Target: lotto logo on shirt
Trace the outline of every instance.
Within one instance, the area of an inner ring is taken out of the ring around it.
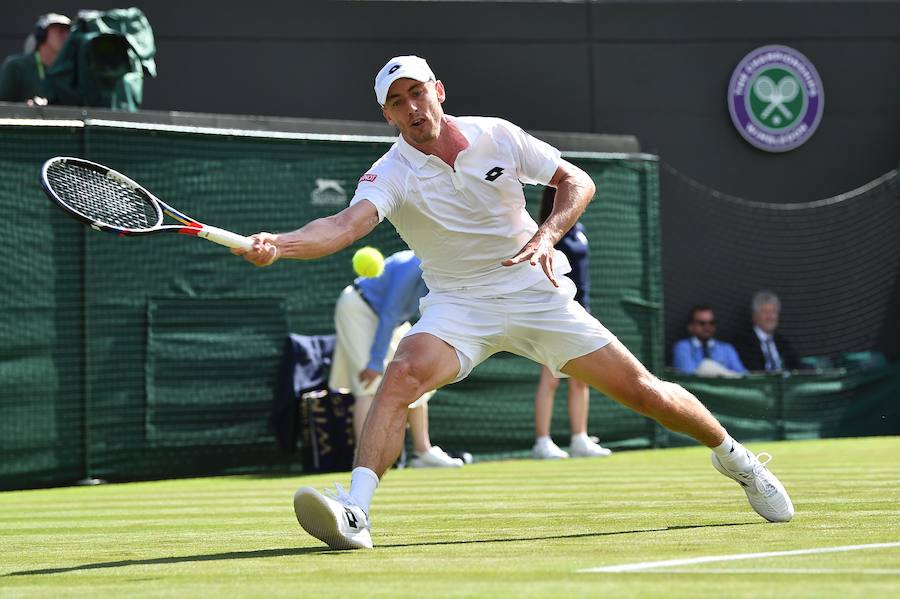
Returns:
[[[362,175],[359,180],[360,183],[365,182],[373,182],[377,179],[377,174],[371,173],[367,173],[363,175]]]

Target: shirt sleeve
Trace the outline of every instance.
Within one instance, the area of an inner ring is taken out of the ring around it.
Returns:
[[[372,168],[360,177],[355,193],[349,204],[351,206],[362,200],[368,200],[376,207],[380,223],[385,218],[389,218],[403,201],[402,187],[400,184],[398,175],[385,168],[380,166],[376,163]]]
[[[681,340],[674,345],[673,352],[673,367],[674,369],[687,374],[694,374],[698,365],[693,357],[692,346],[689,340]]]
[[[550,181],[559,165],[561,154],[559,150],[543,141],[532,136],[519,127],[506,121],[500,120],[502,126],[509,136],[517,163],[517,174],[520,181],[527,184],[536,184],[545,185]]]
[[[406,321],[410,303],[418,300],[418,283],[421,279],[421,272],[417,264],[405,264],[393,272],[381,303],[381,309],[378,314],[378,323],[370,352],[370,359],[367,367],[378,372],[384,372],[384,362],[388,347],[396,327]]]

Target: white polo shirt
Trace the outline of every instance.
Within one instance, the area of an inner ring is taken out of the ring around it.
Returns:
[[[536,232],[538,226],[526,210],[523,184],[547,184],[559,165],[560,151],[531,136],[515,125],[499,118],[446,116],[460,129],[470,146],[459,154],[453,169],[436,156],[423,154],[401,138],[362,176],[350,205],[366,199],[377,208],[379,219],[388,218],[403,239],[422,261],[423,278],[431,292],[464,291],[471,297],[495,296],[527,288],[547,277],[539,266],[533,267],[527,262],[510,267],[501,266],[501,261],[514,256]],[[567,259],[557,250],[554,259],[555,274],[561,275],[571,271]]]

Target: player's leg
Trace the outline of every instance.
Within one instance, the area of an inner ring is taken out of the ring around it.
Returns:
[[[428,333],[419,333],[404,338],[385,373],[370,410],[362,435],[356,465],[373,471],[380,478],[398,456],[403,442],[403,428],[406,420],[408,405],[425,393],[451,381],[457,376],[460,366],[456,350],[445,342]]]
[[[346,388],[351,390],[355,399],[353,422],[357,450],[374,391],[374,385],[363,385],[358,376],[368,361],[370,349],[377,325],[377,316],[352,286],[347,286],[336,303],[334,323],[337,336],[329,380],[329,387],[333,389]],[[294,494],[294,509],[299,524],[310,534],[336,549],[372,548],[367,512],[351,501],[349,495],[338,485],[337,492],[327,491],[325,495],[310,487],[302,487]]]
[[[712,462],[718,471],[738,482],[744,490],[753,508],[762,516],[771,521],[787,521],[792,518],[794,511],[790,498],[779,481],[765,466],[768,460],[762,461],[730,437],[721,425],[697,398],[677,384],[660,380],[648,371],[619,341],[615,339],[603,347],[580,357],[568,361],[562,369],[565,373],[583,380],[603,393],[639,413],[652,418],[670,430],[685,434],[713,449]]]
[[[356,448],[359,445],[366,416],[370,410],[373,399],[373,395],[354,395],[353,420],[354,442]]]
[[[546,366],[542,365],[535,396],[535,441],[532,451],[532,456],[537,459],[554,459],[569,458],[568,454],[553,442],[550,435],[550,429],[555,393],[559,385],[559,381]]]
[[[569,452],[574,457],[603,457],[611,455],[612,451],[602,446],[593,438],[587,435],[588,424],[590,393],[589,386],[579,379],[568,378],[568,404],[571,436]]]
[[[460,363],[455,349],[436,337],[427,333],[419,333],[404,338],[383,377],[365,422],[357,452],[356,465],[351,476],[351,486],[349,495],[337,484],[337,492],[330,498],[309,487],[300,488],[294,495],[294,508],[299,523],[307,532],[335,549],[372,548],[368,511],[371,500],[380,478],[396,459],[401,449],[409,404],[430,390],[454,380],[460,372]]]
[[[694,396],[678,385],[660,380],[648,371],[618,340],[614,339],[607,345],[586,355],[570,360],[561,371],[584,381],[601,392],[639,413],[652,418],[670,430],[685,434],[710,447],[718,446],[725,437],[725,430],[706,408]]]

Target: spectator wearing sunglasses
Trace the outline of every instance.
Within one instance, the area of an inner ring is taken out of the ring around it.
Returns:
[[[715,376],[736,377],[748,373],[735,348],[731,344],[714,338],[716,330],[715,316],[711,307],[704,305],[696,305],[692,307],[686,327],[690,337],[677,341],[673,347],[673,368],[683,373],[701,376]]]

